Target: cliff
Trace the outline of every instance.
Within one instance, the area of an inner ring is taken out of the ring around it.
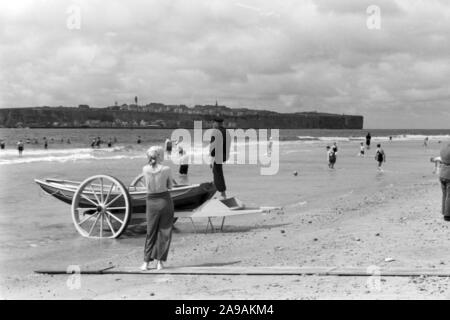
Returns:
[[[220,109],[208,108],[201,106],[202,108],[167,109],[170,111],[154,111],[147,109],[125,110],[113,107],[105,108],[97,108],[47,107],[25,108],[12,108],[0,109],[0,127],[125,127],[129,127],[192,128],[194,120],[210,121],[219,115],[225,119],[224,126],[231,128],[269,128],[292,129],[314,128],[331,129],[363,129],[363,116],[343,115],[310,112],[286,114],[267,111],[260,111],[245,109],[226,109],[234,111],[221,112]]]

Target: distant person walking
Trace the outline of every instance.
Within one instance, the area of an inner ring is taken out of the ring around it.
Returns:
[[[157,262],[156,268],[159,270],[163,268],[163,262],[167,260],[172,234],[174,214],[174,207],[172,199],[168,190],[172,188],[173,184],[173,180],[170,167],[162,165],[164,157],[164,151],[162,147],[157,146],[153,146],[147,151],[147,155],[149,163],[143,167],[143,171],[144,179],[147,190],[146,210],[147,226],[147,232],[144,251],[144,262],[140,270],[147,270],[151,261],[156,260]]]
[[[424,147],[427,147],[428,145],[429,138],[427,137],[425,137],[423,144]]]
[[[440,152],[440,159],[441,163],[439,176],[443,195],[442,202],[442,213],[445,221],[450,221],[450,141],[443,146]]]
[[[170,155],[172,151],[172,147],[173,147],[172,145],[173,143],[171,139],[167,138],[166,137],[165,144],[165,150],[168,154],[169,155]]]
[[[108,141],[108,145],[107,143],[108,148],[111,148],[112,146],[112,141],[111,137]]]
[[[44,149],[48,149],[48,141],[46,137],[43,138],[44,142]]]
[[[386,162],[386,156],[384,151],[381,147],[381,144],[377,144],[377,148],[375,156],[375,159],[378,163],[378,170],[381,171],[382,171],[382,166],[383,162]]]
[[[19,152],[19,157],[21,157],[24,149],[24,144],[22,140],[20,140],[17,142],[18,154]]]
[[[334,169],[334,166],[336,162],[336,154],[334,150],[334,149],[329,146],[326,147],[327,151],[327,154],[328,166],[330,169]]]
[[[5,149],[5,141],[4,140],[0,140],[0,149],[3,150]]]
[[[365,157],[365,147],[363,142],[361,142],[360,145],[360,150],[358,155],[361,157]]]
[[[231,140],[231,136],[227,131],[222,125],[224,119],[218,118],[214,119],[213,128],[214,129],[211,137],[210,146],[210,150],[211,162],[210,167],[212,168],[214,183],[216,188],[220,193],[222,198],[226,200],[226,186],[223,171],[223,164],[229,159],[229,155]]]
[[[368,134],[366,136],[366,145],[368,151],[370,149],[371,139],[372,138],[370,132],[368,132]]]

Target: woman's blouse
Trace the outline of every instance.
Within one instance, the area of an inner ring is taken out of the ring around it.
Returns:
[[[171,171],[170,167],[161,165],[156,166],[155,168],[150,165],[143,166],[143,172],[145,184],[147,188],[147,193],[159,193],[167,191],[172,188],[172,178]]]

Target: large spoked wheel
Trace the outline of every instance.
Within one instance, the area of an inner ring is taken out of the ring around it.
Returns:
[[[77,230],[82,236],[90,238],[118,238],[126,228],[130,220],[132,212],[131,199],[127,188],[117,179],[111,176],[105,175],[97,175],[89,178],[82,182],[75,193],[72,202],[72,215],[73,221]]]
[[[144,179],[144,175],[142,174],[138,176],[131,182],[130,187],[130,188],[134,188],[138,189],[142,188],[146,188],[145,180]],[[179,218],[174,217],[173,222],[174,225],[178,219]]]

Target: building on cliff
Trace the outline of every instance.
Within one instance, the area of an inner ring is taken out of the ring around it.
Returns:
[[[20,126],[31,127],[136,127],[193,128],[194,121],[199,120],[210,123],[216,116],[224,117],[226,127],[239,128],[256,128],[302,129],[309,128],[334,129],[363,129],[363,117],[356,115],[342,115],[314,112],[280,113],[270,111],[241,108],[231,108],[219,105],[197,105],[192,108],[182,105],[167,105],[160,103],[152,103],[141,106],[134,104],[108,107],[104,108],[41,107],[23,108],[10,108],[0,109],[0,127],[16,127]]]

